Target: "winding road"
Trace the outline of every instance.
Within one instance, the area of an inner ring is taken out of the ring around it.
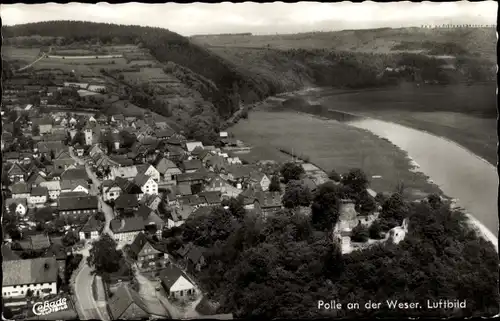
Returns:
[[[92,284],[94,277],[92,274],[92,269],[87,265],[86,260],[86,256],[83,257],[84,265],[79,272],[75,279],[75,294],[77,298],[78,303],[80,306],[83,319],[88,320],[102,320],[106,321],[110,320],[109,316],[101,311],[98,306],[93,296],[92,289]]]

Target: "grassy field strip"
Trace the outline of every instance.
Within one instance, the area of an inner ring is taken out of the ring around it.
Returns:
[[[404,181],[409,191],[413,191],[415,196],[440,191],[438,187],[428,182],[425,175],[413,171],[406,153],[398,148],[388,141],[379,138],[369,132],[334,121],[320,119],[307,114],[284,112],[271,112],[258,110],[251,113],[249,119],[241,121],[229,129],[238,138],[253,146],[267,145],[268,147],[293,149],[295,153],[309,156],[310,161],[325,169],[334,169],[340,172],[346,172],[350,169],[356,167],[362,168],[369,177],[376,176],[382,176],[378,179],[373,179],[371,185],[376,192],[384,191],[393,192],[400,181]]]

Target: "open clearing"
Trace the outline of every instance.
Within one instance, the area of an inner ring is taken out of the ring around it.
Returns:
[[[328,171],[332,169],[342,173],[352,168],[362,168],[369,177],[380,175],[380,179],[372,179],[371,186],[376,192],[394,192],[398,183],[403,181],[408,189],[415,192],[415,197],[421,196],[421,192],[426,193],[439,192],[439,188],[427,182],[427,178],[423,174],[412,171],[406,153],[402,151],[386,140],[381,139],[370,133],[332,120],[323,120],[308,114],[292,112],[273,112],[260,108],[251,112],[248,120],[242,120],[237,124],[229,129],[239,139],[252,146],[266,146],[291,150],[298,155],[307,155],[311,162]],[[261,159],[270,159],[273,155],[265,158],[263,154]]]
[[[4,46],[2,49],[2,54],[5,58],[24,61],[29,62],[31,62],[37,59],[40,52],[40,48],[22,48],[10,46]]]

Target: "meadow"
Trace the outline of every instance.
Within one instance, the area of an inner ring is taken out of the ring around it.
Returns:
[[[277,149],[293,150],[295,154],[308,156],[310,161],[326,171],[334,169],[342,174],[353,168],[362,168],[369,177],[376,176],[381,176],[381,178],[371,179],[371,187],[378,192],[394,192],[399,182],[404,182],[409,197],[418,197],[427,193],[441,193],[438,187],[428,182],[425,175],[413,171],[406,153],[389,142],[363,130],[358,129],[336,121],[322,119],[305,113],[289,112],[275,112],[268,110],[264,107],[260,107],[250,113],[248,121],[243,119],[228,130],[238,138],[252,146],[272,148]],[[273,153],[259,155],[264,159],[272,159],[277,156]]]

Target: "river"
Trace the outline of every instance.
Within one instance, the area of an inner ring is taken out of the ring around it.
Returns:
[[[492,233],[498,238],[498,177],[496,168],[484,160],[455,143],[443,138],[418,130],[392,123],[374,119],[360,118],[360,119],[348,121],[349,125],[368,130],[378,136],[386,138],[401,149],[407,152],[409,156],[419,165],[419,170],[430,177],[446,195],[457,199],[457,205],[467,210]]]
[[[340,111],[329,109],[328,118],[355,127],[366,130],[380,137],[387,139],[402,150],[406,151],[408,155],[418,166],[417,170],[428,176],[448,196],[455,199],[458,206],[464,208],[465,212],[470,213],[471,218],[478,226],[486,237],[492,241],[497,248],[498,244],[498,176],[496,167],[459,145],[447,139],[430,134],[426,132],[386,121],[350,114]],[[321,94],[316,91],[315,98],[320,98]],[[301,92],[297,96],[310,96]],[[296,96],[290,94],[284,96],[288,98]]]

